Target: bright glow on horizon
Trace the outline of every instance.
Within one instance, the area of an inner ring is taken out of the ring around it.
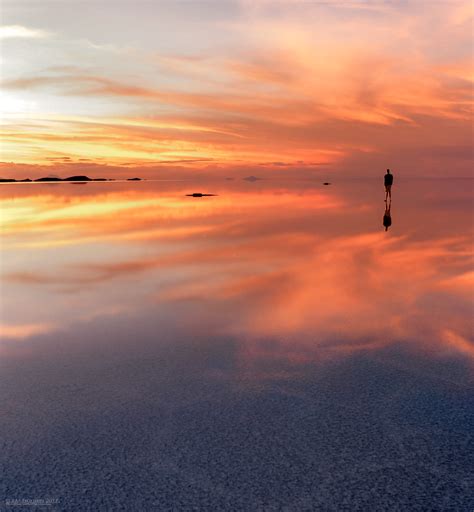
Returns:
[[[17,119],[23,115],[37,108],[35,102],[26,101],[15,95],[0,92],[0,118],[4,124],[7,120],[6,121],[5,117],[11,114],[15,114]]]
[[[0,27],[0,39],[15,38],[36,38],[47,37],[48,33],[41,30],[37,30],[18,25],[12,25],[10,26],[4,26]]]

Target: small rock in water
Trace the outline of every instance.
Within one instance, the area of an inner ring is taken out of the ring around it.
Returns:
[[[211,196],[215,196],[215,194],[197,193],[193,193],[191,194],[187,194],[188,197],[202,197]]]

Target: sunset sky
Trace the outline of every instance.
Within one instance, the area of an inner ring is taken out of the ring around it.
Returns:
[[[255,0],[227,1],[64,1],[4,0],[2,4],[1,53],[1,82],[2,136],[0,176],[20,178],[55,173],[62,175],[85,173],[91,176],[121,177],[136,174],[147,177],[204,169],[215,173],[289,171],[300,177],[317,170],[362,175],[378,175],[388,166],[405,175],[442,176],[468,176],[472,167],[473,11],[472,1],[331,1],[319,2]]]

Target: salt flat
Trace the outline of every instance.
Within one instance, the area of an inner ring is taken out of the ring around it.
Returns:
[[[1,508],[14,499],[56,499],[50,510],[472,510],[474,506],[473,479],[473,428],[472,253],[471,180],[418,180],[406,178],[395,183],[389,231],[381,225],[385,210],[382,187],[376,180],[333,180],[328,188],[320,182],[238,181],[118,183],[89,183],[84,186],[30,184],[0,188],[3,239],[1,247],[2,325],[0,394],[2,450]],[[218,194],[210,197],[186,197],[197,190]]]

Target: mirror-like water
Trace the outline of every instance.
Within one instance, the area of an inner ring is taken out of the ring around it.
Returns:
[[[406,510],[472,510],[473,344],[472,331],[472,182],[468,180],[414,180],[397,181],[389,210],[379,181],[335,181],[328,187],[316,182],[234,181],[2,185],[0,189],[1,232],[1,406],[6,498],[56,498],[64,509],[155,509],[316,510],[380,510],[396,506]],[[218,194],[210,197],[188,197],[195,192]],[[25,489],[35,490],[34,496],[23,496]]]

